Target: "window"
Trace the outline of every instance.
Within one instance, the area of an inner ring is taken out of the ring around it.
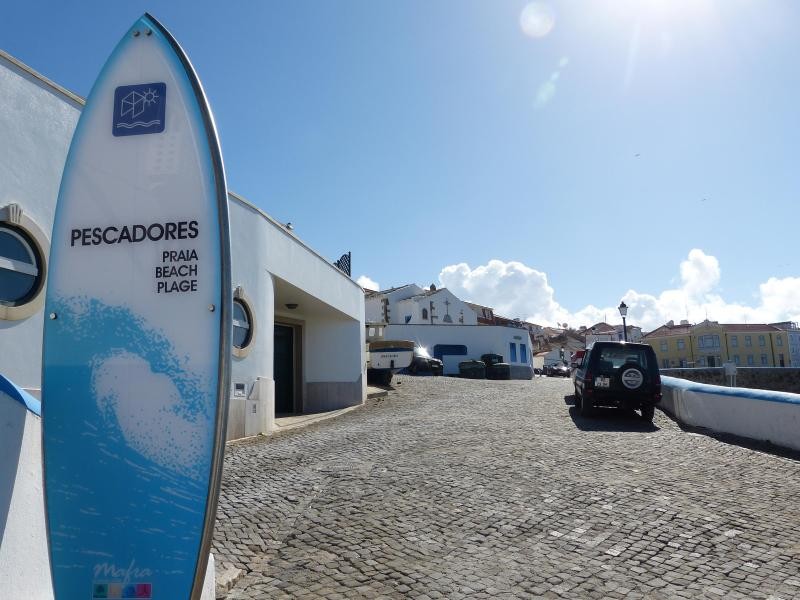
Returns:
[[[740,357],[738,354],[733,356],[735,365],[739,366],[741,361],[740,362]]]
[[[4,224],[0,224],[0,305],[13,307],[23,305],[31,301],[41,289],[42,283],[41,269],[42,261],[35,243],[20,229]]]
[[[677,349],[680,350],[684,350],[685,348],[685,342],[683,338],[681,338],[677,340]]]
[[[776,338],[776,344],[778,347],[782,347],[783,345],[783,341],[782,336],[778,335]]]
[[[705,367],[706,365],[706,361],[705,357],[699,357],[697,361],[697,365],[701,367]]]
[[[250,312],[241,298],[235,298],[233,304],[233,346],[241,350],[249,345],[252,337],[251,332],[251,321]]]
[[[516,343],[511,342],[513,343],[510,343],[510,362],[517,362],[517,356]]]
[[[751,336],[747,335],[746,337],[745,335],[745,346],[747,347],[751,347],[752,345],[752,340]]]
[[[241,286],[237,286],[234,291],[233,297],[232,314],[232,353],[235,358],[243,358],[247,357],[251,350],[255,347],[253,343],[255,339],[257,324],[255,312],[252,309],[252,303]],[[376,334],[381,335],[382,331],[382,327],[376,327]]]
[[[670,367],[670,363],[669,359],[666,359],[666,358],[662,360],[662,368],[666,368],[665,369]]]
[[[519,348],[520,346],[520,362],[523,363],[527,363],[528,362],[526,345],[524,343],[520,343]]]
[[[750,366],[754,366],[754,357],[752,354],[748,354],[750,355],[747,355],[747,365]]]
[[[763,366],[767,366],[768,364],[768,359],[766,354],[761,354],[761,365]]]
[[[785,367],[785,363],[784,354],[782,354],[782,353],[778,355],[779,362],[779,366],[781,367]]]
[[[428,310],[427,308],[423,308],[422,311],[422,319],[424,320],[428,320]]]
[[[602,347],[600,353],[599,362],[611,362],[611,368],[615,369],[629,362],[634,362],[646,369],[648,365],[647,358],[647,352],[641,348],[624,348],[616,347]]]
[[[763,335],[759,335],[758,338],[760,348],[765,346],[765,336]]]
[[[407,324],[411,321],[412,317],[411,315],[407,315],[404,317],[405,323],[406,324]]]
[[[719,335],[704,335],[698,337],[698,347],[707,349],[718,348],[720,347],[720,340]]]
[[[683,368],[687,367],[687,362],[685,358],[681,358],[679,361],[679,365],[682,369]]]
[[[660,344],[660,350],[663,352],[667,352],[668,350],[668,342],[666,341],[661,341]]]
[[[733,335],[730,337],[731,347],[738,347],[738,337],[737,335]]]

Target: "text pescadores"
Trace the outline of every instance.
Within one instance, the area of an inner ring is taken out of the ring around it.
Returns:
[[[164,240],[176,240],[195,239],[199,234],[198,221],[185,221],[158,223],[147,225],[138,224],[119,226],[76,228],[71,230],[71,246],[79,245],[86,246],[109,245],[123,243],[137,243],[147,240],[156,242]]]

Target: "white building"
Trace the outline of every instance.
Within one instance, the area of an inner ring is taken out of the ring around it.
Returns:
[[[369,324],[385,324],[383,335],[385,339],[410,340],[426,348],[432,356],[443,361],[445,375],[455,375],[459,373],[458,362],[474,359],[479,360],[482,354],[500,354],[511,366],[512,378],[528,379],[532,377],[532,357],[529,332],[517,326],[479,324],[478,315],[474,307],[461,300],[445,288],[425,290],[416,284],[409,284],[377,292],[368,292],[365,297],[366,319]]]
[[[384,335],[385,339],[410,340],[427,349],[432,356],[443,361],[444,375],[457,375],[459,362],[470,360],[479,360],[483,354],[499,354],[511,366],[511,377],[515,379],[531,379],[533,373],[532,366],[532,355],[527,331],[519,328],[488,325],[452,325],[448,326],[412,324],[390,324],[385,327]]]
[[[475,325],[479,322],[475,310],[445,288],[425,290],[416,284],[410,284],[377,292],[368,292],[365,299],[366,322],[393,324]]]
[[[785,321],[787,322],[772,323],[771,325],[780,329],[786,331],[788,339],[789,359],[787,366],[794,367],[800,367],[800,327],[797,322]]]
[[[623,341],[624,337],[624,333],[622,324],[614,325],[610,325],[604,322],[601,322],[585,329],[585,345],[588,346],[597,341]],[[634,343],[642,343],[643,336],[641,328],[637,326],[627,325],[627,341]]]
[[[279,223],[241,197],[229,193],[234,295],[234,341],[228,439],[267,431],[275,413],[316,412],[361,404],[366,396],[364,290]],[[50,237],[62,168],[84,101],[0,50],[0,372],[38,397],[41,379],[42,313]]]

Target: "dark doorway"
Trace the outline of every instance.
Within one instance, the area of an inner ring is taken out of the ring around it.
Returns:
[[[275,414],[286,414],[295,412],[294,401],[294,327],[275,324],[274,329],[274,371],[275,393]]]

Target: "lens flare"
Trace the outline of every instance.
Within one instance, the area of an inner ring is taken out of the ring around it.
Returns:
[[[520,15],[520,25],[523,32],[530,37],[536,38],[540,38],[548,35],[555,25],[555,12],[549,5],[543,2],[531,2],[525,6]]]

